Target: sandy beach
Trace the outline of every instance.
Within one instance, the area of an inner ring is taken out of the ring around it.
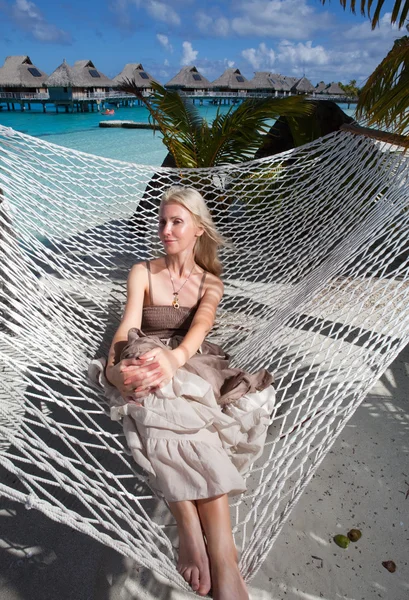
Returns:
[[[378,600],[406,600],[409,596],[409,493],[409,347],[407,347],[386,372],[351,419],[327,456],[282,530],[265,563],[249,585],[251,600]],[[169,587],[166,582],[84,535],[51,521],[40,513],[3,499],[0,503],[0,600],[180,600],[194,596]],[[361,529],[362,538],[345,549],[337,547],[332,537],[339,533],[346,534],[351,527]],[[388,560],[396,562],[396,572],[390,573],[381,563]]]

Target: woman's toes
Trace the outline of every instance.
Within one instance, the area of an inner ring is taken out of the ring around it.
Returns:
[[[182,569],[180,573],[185,580],[186,582],[190,584],[191,576],[191,568],[186,567]]]
[[[202,584],[202,582],[197,590],[197,593],[202,596],[206,596],[209,592],[211,590],[211,586],[209,582],[209,584]]]
[[[191,572],[191,575],[190,584],[193,590],[196,591],[199,589],[199,571],[197,568],[193,568]]]

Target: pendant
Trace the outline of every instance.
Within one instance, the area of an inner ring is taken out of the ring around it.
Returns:
[[[179,302],[178,295],[176,292],[174,295],[174,298],[172,302],[172,306],[176,309],[178,309],[180,305]]]

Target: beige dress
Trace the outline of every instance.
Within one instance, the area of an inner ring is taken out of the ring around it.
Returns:
[[[196,354],[181,368],[177,370],[170,383],[135,403],[127,403],[103,375],[103,361],[93,361],[90,367],[90,377],[102,385],[111,405],[111,419],[122,420],[128,445],[136,462],[148,472],[151,485],[169,501],[202,499],[224,494],[235,495],[247,490],[243,474],[262,451],[275,398],[271,375],[265,369],[251,375],[242,370],[228,368],[229,357],[220,346],[205,340]],[[206,274],[203,275],[196,306],[192,307],[154,306],[153,301],[151,279],[149,270],[151,306],[144,306],[141,329],[131,329],[128,335],[128,343],[120,358],[136,357],[154,347],[176,347],[187,333],[199,303]]]

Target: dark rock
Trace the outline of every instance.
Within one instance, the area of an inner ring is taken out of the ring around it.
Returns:
[[[310,116],[293,118],[292,120],[300,135],[302,135],[304,144],[318,138],[339,130],[342,124],[348,124],[354,121],[350,116],[346,115],[336,103],[328,100],[311,100],[311,103],[315,105],[315,110],[314,114]],[[287,117],[280,117],[272,127],[266,136],[264,142],[255,155],[256,159],[269,156],[292,149],[297,145],[294,139]]]

